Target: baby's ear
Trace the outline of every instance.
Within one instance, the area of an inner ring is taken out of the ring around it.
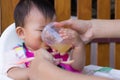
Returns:
[[[24,32],[25,32],[23,27],[19,26],[16,28],[16,32],[18,36],[18,37],[24,40],[25,37]]]

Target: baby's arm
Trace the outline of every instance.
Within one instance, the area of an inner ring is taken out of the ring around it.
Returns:
[[[11,50],[11,51],[4,53],[3,57],[5,57],[4,61],[3,74],[4,74],[15,80],[27,80],[28,79],[27,76],[27,70],[29,69],[25,69],[25,65],[23,64],[18,64],[20,65],[16,64],[20,59],[16,56],[16,54],[14,50]]]
[[[73,44],[73,50],[72,50],[70,55],[70,59],[74,61],[71,65],[73,69],[74,67],[74,69],[79,71],[82,70],[85,64],[85,48],[84,44],[80,38],[78,33],[76,31],[69,29],[62,29],[60,32],[61,36],[65,39],[71,42],[69,42],[72,46]]]
[[[82,70],[85,65],[85,47],[83,42],[81,40],[78,44],[77,46],[76,44],[73,50],[71,55],[71,59],[75,61],[70,65],[76,70]]]
[[[15,80],[28,80],[29,79],[28,76],[28,69],[27,68],[23,68],[13,67],[15,68],[11,68],[8,72],[8,77],[9,77]]]

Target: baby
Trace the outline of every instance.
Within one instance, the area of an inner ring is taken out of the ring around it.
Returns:
[[[34,57],[34,52],[40,49],[41,48],[43,48],[43,44],[50,53],[54,51],[47,45],[42,41],[41,36],[42,31],[46,25],[50,23],[51,22],[55,21],[55,11],[53,6],[48,2],[50,0],[20,0],[16,7],[14,12],[14,16],[16,27],[16,32],[19,37],[20,38],[25,42],[21,45],[16,45],[13,49],[8,52],[5,53],[5,58],[4,71],[5,71],[4,73],[10,77],[16,80],[28,80],[29,78],[28,74],[30,63],[31,62],[27,62],[24,64],[15,64],[18,62],[23,59],[28,58]],[[70,65],[62,63],[61,65],[61,62],[58,66],[67,70],[78,72],[81,71],[84,65],[85,52],[84,48],[84,44],[80,41],[79,36],[77,36],[76,32],[72,30],[64,29],[63,31],[67,32],[67,34],[71,33],[70,34],[69,36],[73,36],[75,38],[71,38],[73,47],[73,50],[70,57],[71,60],[73,60],[75,61],[71,64]],[[58,54],[55,54],[54,56],[57,60],[57,58],[61,58],[63,61],[67,61],[69,57],[68,53],[62,56]],[[62,34],[63,32],[61,31],[61,36],[65,36]]]

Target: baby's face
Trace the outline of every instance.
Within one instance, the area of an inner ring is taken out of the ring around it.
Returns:
[[[33,7],[28,15],[27,17],[26,15],[24,30],[24,34],[25,38],[24,39],[26,47],[32,51],[39,50],[37,49],[41,48],[42,42],[41,37],[41,33],[43,29],[46,25],[52,21],[53,20],[47,19],[45,19],[45,18],[41,12],[40,11],[39,12],[37,8]]]

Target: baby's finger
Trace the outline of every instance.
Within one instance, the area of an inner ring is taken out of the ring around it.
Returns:
[[[65,55],[67,53],[60,53],[61,56]]]
[[[67,64],[71,64],[75,61],[74,60],[70,60],[68,61],[61,61],[61,63]]]
[[[59,34],[63,34],[67,33],[67,29],[60,29],[59,32]]]
[[[57,52],[57,50],[53,49],[52,50],[53,52]]]
[[[54,64],[57,65],[61,63],[62,61],[62,59],[60,58],[58,59],[54,59]]]
[[[54,51],[50,53],[53,55],[53,56],[57,54],[59,54],[59,52],[57,50],[53,49],[51,50]]]
[[[53,56],[59,54],[59,52],[51,52],[51,53]]]
[[[66,39],[68,38],[68,36],[64,36],[61,38]]]
[[[60,34],[60,35],[63,39],[67,39],[69,36],[66,34]]]
[[[16,63],[17,64],[25,64],[23,63],[31,61],[35,58],[33,57],[29,58],[26,58],[21,60]]]

